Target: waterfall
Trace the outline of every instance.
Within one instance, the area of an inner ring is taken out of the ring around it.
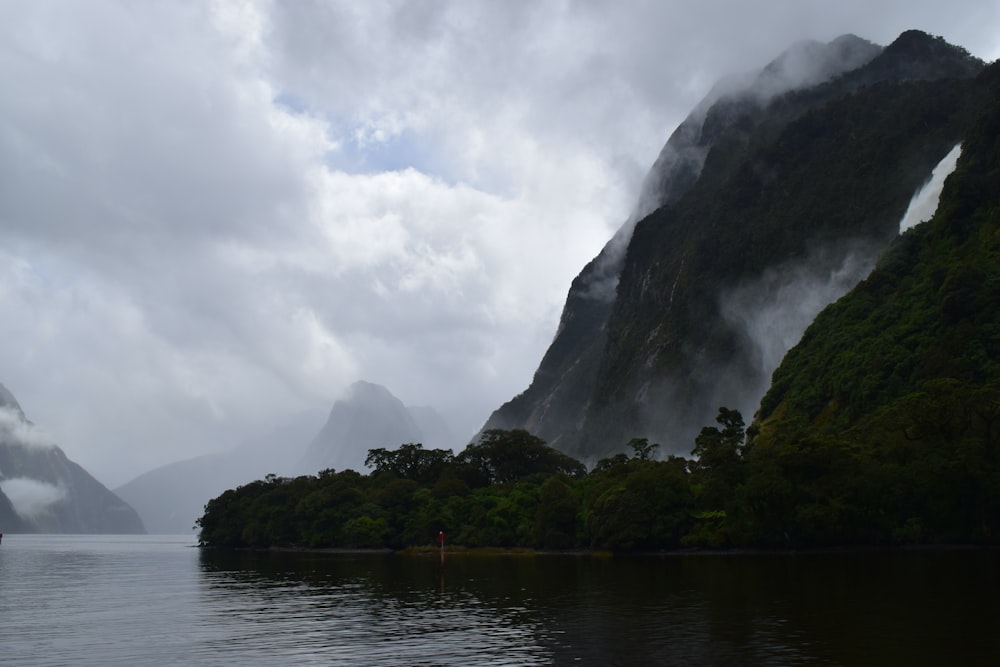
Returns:
[[[919,223],[930,219],[936,211],[945,180],[955,169],[961,150],[961,144],[957,144],[938,164],[933,170],[929,179],[914,195],[900,223],[899,230],[901,234]]]

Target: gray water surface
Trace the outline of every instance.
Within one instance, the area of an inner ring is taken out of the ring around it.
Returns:
[[[234,553],[198,550],[190,536],[65,536],[5,535],[0,546],[0,662],[12,665],[910,665],[996,665],[1000,651],[1000,552],[993,550],[942,550],[762,555],[718,555],[635,557],[449,555],[443,567],[437,558],[386,554]]]

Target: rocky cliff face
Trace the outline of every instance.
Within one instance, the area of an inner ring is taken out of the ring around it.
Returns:
[[[95,533],[145,533],[143,524],[133,509],[65,455],[59,447],[49,441],[27,419],[13,395],[0,384],[0,532]]]
[[[883,49],[848,35],[827,45],[807,43],[792,48],[756,75],[719,86],[673,134],[650,173],[635,215],[572,283],[558,332],[527,390],[493,413],[484,428],[526,428],[573,456],[589,460],[620,451],[632,436],[663,442],[665,451],[688,452],[699,427],[710,424],[720,404],[753,414],[779,361],[822,307],[842,295],[867,274],[879,253],[895,236],[909,200],[941,158],[960,140],[976,101],[972,79],[983,66],[963,50],[920,32],[907,32]]]

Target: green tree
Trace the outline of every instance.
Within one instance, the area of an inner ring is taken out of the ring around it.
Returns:
[[[421,443],[405,443],[395,450],[381,448],[369,449],[364,465],[373,469],[376,474],[391,474],[423,484],[431,484],[438,480],[445,468],[452,462],[453,456],[451,450],[435,449],[424,449]]]
[[[545,441],[522,429],[509,430],[492,429],[484,432],[477,443],[468,445],[457,457],[460,463],[469,464],[475,469],[491,484],[512,482],[530,475],[561,473],[578,477],[586,473],[586,468],[582,463],[546,445]]]
[[[640,461],[646,461],[653,460],[656,450],[661,446],[657,443],[649,443],[648,439],[644,438],[634,438],[629,441],[628,445],[633,451],[633,459]]]
[[[601,490],[587,514],[591,545],[596,548],[618,550],[655,549],[678,546],[682,537],[690,528],[691,492],[685,460],[673,456],[665,461],[651,461],[629,466],[627,473],[609,476],[610,484]]]
[[[567,549],[576,545],[577,517],[580,503],[579,498],[565,478],[559,475],[553,475],[539,486],[538,503],[533,526],[533,542],[535,546],[546,548]]]
[[[690,465],[699,486],[699,501],[705,509],[723,509],[732,496],[742,477],[742,457],[746,434],[745,426],[742,416],[738,410],[720,407],[716,420],[720,427],[704,427],[696,438],[692,453],[697,459]]]

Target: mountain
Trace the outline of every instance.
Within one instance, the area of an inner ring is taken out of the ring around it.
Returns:
[[[351,386],[343,397],[337,400],[330,411],[311,410],[295,415],[256,437],[230,450],[171,463],[146,472],[114,490],[137,510],[148,530],[154,533],[173,534],[190,532],[208,501],[228,489],[262,479],[271,473],[280,477],[312,475],[326,468],[365,470],[364,462],[368,449],[382,447],[394,449],[404,443],[419,442],[431,447],[448,448],[454,440],[447,422],[431,407],[406,407],[384,387],[361,381]]]
[[[145,529],[137,513],[124,501],[110,491],[77,464],[67,458],[63,451],[49,440],[26,418],[22,409],[11,392],[0,384],[0,532],[87,533],[129,534],[144,533]]]
[[[349,387],[344,397],[334,403],[326,423],[313,440],[295,468],[303,474],[314,474],[325,469],[344,469],[365,470],[364,461],[370,448],[394,448],[405,443],[420,443],[430,448],[452,448],[452,434],[443,418],[431,408],[408,408],[385,387],[364,381],[358,381]]]
[[[910,30],[884,49],[849,35],[825,45],[807,42],[795,46],[757,73],[720,84],[672,134],[648,176],[636,212],[571,285],[558,330],[528,389],[492,414],[484,428],[525,428],[572,456],[590,461],[621,451],[633,436],[664,443],[663,452],[689,452],[700,427],[711,423],[720,404],[752,414],[769,385],[771,373],[820,310],[850,290],[871,271],[879,254],[895,239],[909,201],[945,155],[961,141],[983,93],[975,78],[985,65],[960,48],[920,32]]]
[[[421,435],[419,442],[425,445],[429,448],[452,449],[458,442],[453,431],[443,416],[431,406],[407,406],[408,411],[413,419]]]
[[[817,428],[845,429],[879,412],[926,383],[949,379],[982,387],[1000,380],[1000,227],[1000,65],[994,63],[978,79],[987,92],[979,109],[980,116],[963,138],[962,151],[954,171],[947,179],[934,218],[912,228],[893,242],[869,277],[843,298],[823,311],[775,371],[773,383],[762,402],[758,420],[769,425],[777,416],[802,418]]]
[[[993,63],[975,80],[982,91],[976,117],[963,136],[962,151],[953,173],[946,179],[935,215],[896,238],[867,279],[820,314],[775,371],[773,384],[763,399],[744,458],[746,475],[736,507],[751,508],[750,536],[755,542],[780,544],[791,539],[813,542],[995,542],[1000,533],[1000,308],[1000,75],[1000,63]]]
[[[310,410],[297,414],[254,438],[230,450],[171,463],[146,472],[116,489],[116,493],[136,509],[150,532],[160,534],[181,534],[191,532],[196,518],[202,514],[205,503],[225,490],[274,474],[284,476],[293,474],[293,465],[301,455],[304,447],[323,425],[326,411]]]

